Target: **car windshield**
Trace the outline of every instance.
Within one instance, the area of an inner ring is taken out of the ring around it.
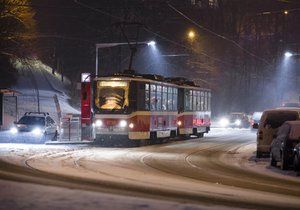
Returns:
[[[30,116],[23,116],[19,121],[18,123],[20,124],[35,125],[39,125],[44,126],[45,124],[45,119],[44,117]]]
[[[128,107],[128,82],[124,81],[98,81],[97,86],[95,102],[96,107],[103,110],[115,110],[124,109],[127,105]]]
[[[262,112],[254,112],[253,116],[252,117],[253,120],[260,120],[261,116],[262,116]]]
[[[267,118],[266,123],[267,124],[271,125],[272,128],[277,128],[281,126],[285,121],[293,121],[298,119],[298,113],[296,112],[273,112],[275,113],[270,113]]]

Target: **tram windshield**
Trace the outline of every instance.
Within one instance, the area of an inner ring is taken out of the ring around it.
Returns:
[[[97,87],[95,96],[95,104],[97,108],[104,110],[119,110],[128,107],[128,82],[124,81],[98,81],[97,83]]]

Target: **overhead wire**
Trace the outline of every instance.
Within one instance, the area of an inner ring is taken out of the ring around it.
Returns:
[[[228,38],[213,31],[201,25],[192,19],[190,18],[182,12],[177,9],[168,2],[167,1],[168,6],[174,11],[179,14],[186,19],[191,22],[198,27],[203,30],[207,32],[212,34],[217,37],[227,41],[231,43],[235,46],[237,47],[249,55],[250,55],[255,58],[260,60],[267,64],[270,64],[267,60],[256,55],[243,47],[235,41]]]
[[[183,47],[183,48],[191,50],[189,49],[191,48],[187,46],[179,43],[164,36],[154,31],[149,29],[149,27],[143,27],[143,29],[149,33],[151,33],[156,36],[163,40],[164,40],[177,46]],[[106,15],[115,19],[119,20],[124,21],[124,19],[120,17],[112,15],[102,10],[95,8],[83,3],[78,0],[74,0],[75,3],[84,7],[92,10],[96,12],[98,12],[104,15]],[[200,53],[202,55],[220,63],[229,65],[234,66],[233,64],[226,62],[222,60],[209,55],[207,53],[201,52],[197,52]]]

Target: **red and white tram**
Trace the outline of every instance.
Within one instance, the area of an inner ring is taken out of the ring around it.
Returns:
[[[204,89],[197,86],[190,82],[175,78],[171,79],[164,79],[162,76],[150,75],[117,74],[112,76],[98,77],[94,78],[92,98],[92,122],[95,141],[103,141],[112,143],[121,142],[119,143],[131,142],[138,143],[142,140],[145,144],[158,141],[167,138],[173,138],[179,135],[187,136],[194,135],[201,137],[210,130],[210,103],[211,93],[209,89]]]

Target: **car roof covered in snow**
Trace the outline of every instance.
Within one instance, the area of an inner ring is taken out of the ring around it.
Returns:
[[[286,107],[284,108],[280,108],[272,109],[264,110],[264,113],[275,113],[280,111],[281,112],[298,112],[299,114],[300,110],[300,109],[286,108]]]

